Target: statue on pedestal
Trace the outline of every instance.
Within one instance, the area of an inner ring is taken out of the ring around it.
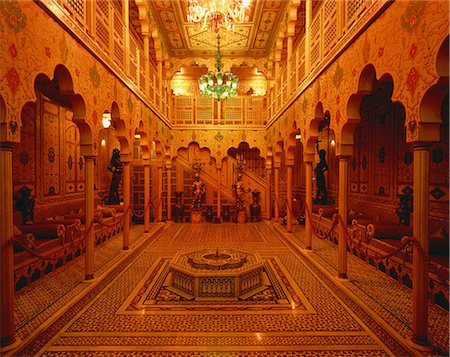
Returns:
[[[184,220],[184,207],[182,199],[183,191],[177,191],[175,192],[176,202],[174,208],[174,214],[175,222],[183,222]]]
[[[259,202],[260,194],[260,192],[258,191],[253,191],[252,193],[253,201],[251,205],[250,206],[250,211],[252,222],[259,222],[261,219],[261,206]]]
[[[33,191],[24,185],[18,192],[19,196],[16,201],[16,206],[17,210],[21,211],[22,215],[22,224],[24,225],[29,223],[33,223],[34,219],[34,212],[35,200],[31,196],[31,191]]]
[[[247,219],[246,213],[245,198],[245,194],[246,194],[243,181],[242,180],[242,176],[239,172],[236,179],[232,186],[232,191],[234,196],[236,200],[236,209],[234,221],[240,223],[245,223]]]
[[[406,187],[406,188],[402,190],[405,194],[398,194],[397,196],[400,200],[399,204],[399,208],[396,209],[396,214],[398,215],[399,219],[399,224],[407,226],[411,225],[410,224],[410,216],[413,211],[413,202],[412,189],[408,187]]]
[[[205,184],[201,181],[199,173],[195,173],[195,179],[192,185],[192,192],[193,200],[192,207],[195,208],[200,208],[200,206],[203,200],[206,193],[205,190]]]
[[[244,184],[242,180],[242,175],[239,173],[235,182],[233,183],[232,190],[236,200],[236,206],[238,210],[242,210],[245,209],[245,200],[244,202],[245,196],[245,191]]]
[[[316,188],[317,186],[316,198],[314,201],[315,204],[326,205],[328,200],[328,196],[326,188],[325,172],[329,169],[326,160],[326,151],[323,149],[319,150],[318,145],[318,140],[316,143],[316,149],[320,160],[317,164],[314,170],[316,177]]]
[[[123,169],[123,165],[120,159],[120,150],[116,148],[117,149],[113,149],[112,157],[108,166],[108,170],[113,173],[111,181],[109,193],[109,197],[107,203],[108,205],[116,204],[120,204],[120,198],[118,190],[121,178],[121,174]]]

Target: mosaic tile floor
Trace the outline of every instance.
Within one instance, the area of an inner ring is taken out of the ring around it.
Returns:
[[[388,280],[380,273],[349,257],[349,281],[343,282],[336,281],[336,247],[325,241],[316,242],[312,253],[302,253],[303,227],[294,226],[294,234],[283,234],[283,227],[266,222],[237,225],[232,223],[198,225],[173,223],[152,226],[153,234],[142,234],[142,227],[133,227],[131,249],[127,253],[120,251],[120,237],[99,248],[96,257],[96,282],[86,283],[82,281],[83,258],[47,277],[44,281],[19,294],[16,309],[17,333],[24,343],[11,353],[20,356],[144,355],[203,356],[409,356],[415,353],[407,347],[406,340],[410,333],[410,292],[405,288]],[[215,248],[219,246],[255,252],[272,264],[286,292],[295,303],[287,307],[277,303],[273,291],[257,294],[254,300],[234,303],[184,301],[155,282],[163,280],[162,269],[178,251],[201,247]],[[448,314],[432,308],[430,330],[435,334],[431,337],[438,349],[433,355],[448,355]],[[151,285],[157,289],[151,299],[147,299]]]

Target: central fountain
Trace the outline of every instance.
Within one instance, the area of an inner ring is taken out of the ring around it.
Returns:
[[[246,299],[270,287],[270,281],[264,270],[264,262],[258,254],[230,248],[220,249],[203,248],[179,253],[173,258],[170,264],[170,270],[165,283],[167,289],[189,300]]]

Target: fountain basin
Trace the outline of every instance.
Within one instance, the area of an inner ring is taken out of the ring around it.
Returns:
[[[222,299],[244,299],[269,287],[270,283],[264,270],[264,262],[258,254],[231,248],[218,249],[204,248],[177,253],[170,263],[170,269],[166,283],[167,289],[187,299],[211,300]]]

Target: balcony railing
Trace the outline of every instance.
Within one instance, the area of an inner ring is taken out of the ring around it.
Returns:
[[[350,0],[346,1],[332,0],[322,1],[321,7],[316,11],[309,27],[310,39],[310,48],[306,48],[305,37],[301,38],[294,49],[291,58],[282,65],[274,86],[269,91],[267,96],[268,102],[268,111],[269,125],[282,113],[280,111],[306,79],[311,76],[311,80],[320,75],[320,70],[334,60],[333,55],[337,53],[357,37],[358,31],[362,30],[364,26],[376,16],[379,12],[390,0]],[[310,53],[310,64],[306,63],[305,53]],[[364,18],[368,10],[372,10],[370,16]]]
[[[169,117],[173,125],[210,125],[214,124],[263,126],[276,120],[286,105],[306,87],[305,79],[313,80],[315,76],[319,76],[322,69],[334,60],[334,56],[354,39],[367,23],[373,19],[390,0],[350,0],[346,1],[332,0],[323,1],[321,6],[315,13],[308,31],[310,38],[310,47],[306,48],[305,38],[300,39],[293,50],[291,58],[282,65],[272,87],[265,98],[257,97],[246,97],[230,98],[220,104],[201,98],[176,97],[170,94],[167,86],[160,86],[161,79],[157,70],[145,52],[140,38],[125,24],[123,13],[111,0],[41,0],[57,17],[61,17],[61,12],[73,20],[72,30],[82,31],[84,39],[87,36],[92,39],[91,49],[129,85],[132,90],[156,107],[167,121]],[[308,63],[306,54],[310,54]]]
[[[41,0],[43,4],[58,17],[65,15],[74,21],[72,26],[63,21],[76,35],[82,35],[84,40],[87,36],[91,39],[90,48],[98,56],[135,92],[159,110],[167,120],[169,113],[168,89],[163,85],[161,96],[160,89],[160,80],[157,70],[144,51],[142,40],[126,23],[121,9],[110,0]],[[145,73],[149,73],[148,79]]]
[[[174,98],[174,115],[173,122],[174,126],[180,126],[205,125],[244,126],[265,127],[267,120],[265,105],[265,98],[261,97],[237,97],[231,98],[218,102],[213,99],[202,97],[188,97],[178,96]]]

